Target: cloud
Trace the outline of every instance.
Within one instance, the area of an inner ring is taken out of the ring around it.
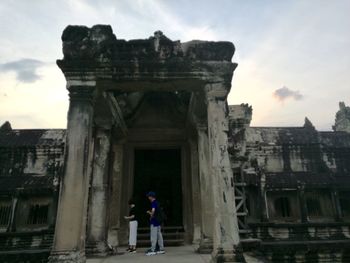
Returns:
[[[5,72],[15,72],[17,80],[24,83],[32,83],[40,79],[41,78],[38,74],[37,72],[38,68],[42,67],[45,63],[36,59],[24,58],[25,59],[21,59],[14,61],[1,64],[0,65],[0,71]]]
[[[304,97],[303,96],[299,91],[292,90],[285,86],[283,86],[283,87],[274,91],[273,96],[278,100],[282,102],[283,101],[287,99],[291,98],[295,100],[300,100]]]

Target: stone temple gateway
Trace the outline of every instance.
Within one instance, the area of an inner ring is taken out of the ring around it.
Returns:
[[[70,99],[67,130],[16,130],[7,122],[0,127],[0,260],[6,262],[85,262],[87,255],[105,256],[127,243],[127,222],[122,218],[128,211],[127,202],[132,196],[141,209],[147,210],[146,191],[156,191],[168,215],[164,231],[168,244],[194,244],[198,253],[211,253],[213,262],[250,262],[248,258],[256,258],[257,262],[350,262],[350,108],[341,103],[332,132],[318,132],[306,117],[304,127],[250,127],[252,108],[246,104],[229,106],[227,100],[236,64],[231,62],[235,49],[231,42],[190,41],[185,43],[170,40],[158,30],[150,39],[125,41],[115,37],[110,26],[96,25],[91,28],[80,26],[67,26],[62,35],[64,58],[56,62],[66,78]],[[141,231],[147,227],[147,216],[139,221]]]
[[[147,191],[153,189],[168,202],[172,216],[183,214],[180,218],[170,217],[174,226],[183,226],[186,241],[200,243],[204,249],[213,248],[215,258],[219,260],[233,260],[238,254],[239,234],[237,220],[234,214],[233,177],[228,150],[228,108],[226,99],[231,86],[231,80],[236,64],[230,62],[235,50],[231,42],[210,42],[196,41],[185,43],[171,41],[159,31],[152,37],[146,40],[125,41],[116,39],[110,26],[95,26],[91,28],[68,26],[62,34],[64,59],[56,61],[66,78],[70,99],[66,146],[66,159],[59,197],[54,242],[49,262],[83,262],[85,258],[84,250],[87,245],[101,253],[106,253],[108,243],[117,246],[119,242],[125,243],[127,227],[121,216],[126,214],[128,198],[135,196],[141,203]],[[169,162],[175,167],[171,171],[159,170],[161,164]],[[176,171],[178,167],[178,181],[171,177],[161,178]],[[178,164],[172,162],[175,158],[171,152],[178,153]],[[153,162],[148,170],[142,162]],[[148,183],[148,189],[139,186]],[[134,192],[135,187],[142,191]]]

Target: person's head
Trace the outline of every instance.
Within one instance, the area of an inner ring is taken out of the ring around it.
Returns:
[[[148,192],[146,196],[148,197],[149,201],[151,201],[151,202],[155,200],[156,199],[156,195],[155,192],[151,191],[149,192]]]
[[[135,205],[135,201],[134,203],[133,199],[130,199],[128,202],[129,206],[131,206]]]

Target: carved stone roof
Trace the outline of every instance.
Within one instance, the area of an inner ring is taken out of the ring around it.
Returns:
[[[161,60],[168,60],[174,58],[183,58],[191,60],[212,61],[230,61],[233,55],[235,50],[234,46],[231,42],[223,41],[216,42],[212,41],[202,41],[196,40],[183,43],[179,41],[173,41],[168,38],[160,31],[156,31],[153,36],[146,39],[137,39],[128,41],[121,39],[117,39],[112,30],[111,26],[107,25],[96,25],[90,28],[83,26],[67,26],[62,35],[64,60],[86,59],[99,61],[114,60],[148,60],[152,61]]]
[[[23,176],[0,176],[0,194],[8,194],[19,193],[23,194],[24,193],[29,194],[33,193],[37,194],[50,192],[54,190],[56,185],[54,183],[54,178],[51,176],[42,176],[27,175]]]
[[[47,145],[47,146],[54,145],[60,145],[64,143],[65,139],[65,129],[49,129],[51,130],[45,129],[15,129],[13,130],[0,131],[0,147],[15,147],[26,146]]]
[[[350,133],[345,132],[341,131],[337,131],[339,132],[319,132],[320,139],[322,144],[325,146],[333,148],[341,148],[345,147],[350,149]]]
[[[294,145],[318,143],[317,132],[315,129],[308,127],[248,127],[246,133],[247,143],[256,143],[267,144],[274,145],[272,144],[280,145],[285,144]]]
[[[308,188],[330,188],[333,186],[340,188],[344,187],[345,188],[350,188],[350,176],[339,175],[339,176],[333,174],[327,173],[322,173],[300,172],[293,172],[287,173],[270,173],[266,174],[266,186],[269,188],[296,188],[304,185]]]
[[[14,129],[2,129],[0,132],[0,194],[6,194],[8,195],[20,193],[37,194],[50,192],[58,187],[58,176],[62,173],[64,158],[64,153],[66,130],[62,129],[32,129],[28,130]]]
[[[137,90],[145,89],[150,82],[152,87],[159,82],[175,82],[179,85],[175,89],[185,89],[194,85],[187,81],[192,80],[198,83],[207,82],[214,83],[221,82],[230,89],[232,77],[237,64],[231,62],[235,49],[233,43],[225,41],[203,41],[195,40],[183,43],[171,40],[159,31],[147,39],[125,40],[116,38],[110,25],[96,25],[90,28],[83,26],[68,26],[62,34],[63,50],[63,59],[57,61],[67,80],[77,84],[76,80],[99,81],[99,86],[108,89],[116,89],[115,82],[124,89],[128,90],[135,87],[139,81],[142,85],[137,86]],[[122,86],[124,81],[129,84]]]

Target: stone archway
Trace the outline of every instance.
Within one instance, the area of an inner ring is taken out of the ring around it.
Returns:
[[[145,40],[117,40],[110,26],[99,25],[91,28],[79,26],[68,26],[62,34],[64,59],[56,61],[67,79],[67,88],[70,93],[70,105],[68,117],[66,167],[61,185],[54,244],[49,262],[85,262],[85,243],[86,237],[97,252],[105,253],[107,237],[118,245],[119,232],[122,228],[120,217],[125,208],[125,197],[130,196],[133,186],[130,182],[133,167],[130,163],[130,147],[140,144],[163,145],[174,143],[181,146],[190,155],[185,169],[190,176],[182,176],[190,190],[183,192],[190,205],[184,208],[187,217],[184,222],[189,230],[192,239],[200,243],[202,247],[213,249],[213,261],[230,262],[236,261],[236,247],[239,243],[237,220],[234,213],[235,209],[232,172],[227,149],[227,136],[228,124],[226,99],[231,86],[231,80],[236,64],[231,62],[235,47],[229,42],[217,42],[195,41],[184,43],[170,40],[160,32],[156,32],[154,36]],[[110,212],[112,206],[121,208],[114,217]],[[148,99],[159,108],[144,107]]]

